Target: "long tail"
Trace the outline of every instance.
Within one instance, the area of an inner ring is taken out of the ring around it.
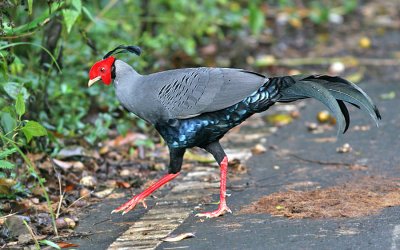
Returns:
[[[275,82],[280,88],[279,92],[281,96],[278,100],[280,102],[289,102],[306,98],[314,98],[325,104],[333,113],[337,121],[338,127],[338,135],[342,130],[344,134],[349,127],[350,121],[350,116],[344,101],[354,105],[371,115],[378,127],[378,122],[381,118],[379,111],[370,98],[364,91],[353,83],[342,78],[323,75],[296,75],[292,76],[270,78],[270,84]]]

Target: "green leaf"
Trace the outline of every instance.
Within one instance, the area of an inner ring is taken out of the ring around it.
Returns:
[[[4,160],[0,160],[0,169],[12,169],[16,166],[12,163]]]
[[[15,100],[16,100],[19,94],[22,94],[23,100],[25,100],[29,98],[29,94],[26,88],[22,86],[22,84],[15,82],[6,82],[8,83],[4,83],[3,88],[6,93],[12,98]]]
[[[84,6],[82,6],[82,9],[84,13],[89,19],[89,20],[93,22],[94,20],[94,18],[88,9]]]
[[[27,142],[31,142],[29,141],[31,140],[33,136],[32,135],[29,131],[25,130],[22,130],[27,140]]]
[[[47,240],[43,240],[39,241],[39,242],[47,245],[60,250],[62,248],[59,246],[55,243],[51,241]]]
[[[33,0],[28,0],[28,15],[31,15],[32,13]]]
[[[81,13],[82,8],[82,4],[81,0],[72,0],[71,3],[71,7],[68,9],[63,9],[62,11],[65,23],[67,28],[67,31],[69,34],[72,28],[72,27]]]
[[[249,23],[250,29],[253,35],[258,35],[261,31],[264,26],[265,20],[265,16],[262,10],[258,8],[258,6],[254,4],[252,4],[249,9],[250,11],[250,18]]]
[[[26,137],[29,142],[32,137],[33,136],[43,136],[47,135],[47,131],[42,125],[37,122],[33,121],[28,121],[26,125],[22,128],[22,130]]]
[[[7,133],[13,130],[16,126],[17,121],[16,121],[15,117],[13,117],[10,113],[6,112],[2,112],[1,115],[1,122],[0,122],[3,129],[5,133]]]
[[[6,82],[8,81],[8,70],[7,61],[3,54],[0,51],[0,57],[2,57],[3,61],[2,60],[0,69]]]
[[[25,112],[25,105],[22,93],[19,93],[18,97],[17,98],[15,106],[17,114],[18,114],[20,118],[21,118],[21,117]]]
[[[11,148],[13,149],[8,149],[2,152],[0,152],[0,159],[3,159],[7,157],[7,156],[12,154],[18,150],[15,148]]]

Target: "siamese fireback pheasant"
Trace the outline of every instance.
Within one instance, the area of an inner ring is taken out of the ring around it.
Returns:
[[[227,68],[188,68],[165,71],[148,75],[140,75],[128,64],[115,58],[113,54],[129,52],[141,55],[141,49],[136,46],[124,46],[120,45],[105,55],[102,61],[95,63],[89,73],[89,87],[101,79],[106,85],[110,84],[113,78],[115,92],[118,99],[125,108],[153,125],[166,142],[170,154],[169,171],[167,175],[151,186],[114,211],[126,213],[132,210],[140,201],[146,207],[144,199],[162,185],[179,175],[186,148],[200,147],[212,154],[220,166],[221,175],[220,186],[220,200],[219,207],[216,211],[197,214],[197,216],[216,217],[231,211],[226,203],[226,182],[228,159],[219,141],[229,130],[241,123],[253,114],[265,111],[276,102],[289,102],[306,98],[314,98],[325,104],[333,113],[337,121],[338,133],[347,130],[350,122],[349,114],[344,101],[352,104],[370,114],[376,123],[381,119],[380,113],[367,94],[356,85],[342,78],[324,75],[298,75],[269,78],[263,75],[246,70]]]

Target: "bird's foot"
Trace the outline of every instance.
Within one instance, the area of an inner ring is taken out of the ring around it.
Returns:
[[[123,210],[124,210],[122,214],[123,215],[130,211],[134,209],[139,202],[141,202],[146,209],[147,207],[147,206],[144,200],[144,198],[147,196],[141,194],[136,195],[134,198],[133,198],[120,207],[112,211],[111,213],[117,213],[122,211]]]
[[[214,211],[210,212],[201,213],[194,215],[197,217],[201,217],[212,218],[217,217],[224,214],[226,212],[232,213],[232,212],[228,206],[227,207],[226,203],[220,203],[220,205],[218,209]]]

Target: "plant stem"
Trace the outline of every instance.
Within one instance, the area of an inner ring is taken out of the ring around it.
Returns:
[[[29,171],[37,176],[39,184],[41,187],[43,191],[48,205],[49,211],[52,217],[53,225],[56,236],[58,236],[58,233],[55,221],[55,216],[53,210],[51,206],[51,202],[48,194],[42,181],[42,180],[39,175],[34,168],[31,163],[26,156],[22,151],[15,143],[15,142],[0,134],[0,137],[4,140],[8,141],[20,154],[29,167]]]
[[[40,246],[31,228],[25,220],[23,220],[23,222],[27,228],[35,243],[37,249],[40,250]]]

